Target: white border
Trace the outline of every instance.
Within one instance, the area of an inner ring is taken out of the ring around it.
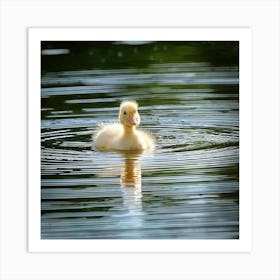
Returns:
[[[251,30],[247,28],[167,28],[149,28],[29,28],[28,54],[29,76],[29,150],[29,252],[36,252],[249,252],[251,248],[251,206],[252,150],[251,146],[252,140],[252,116],[251,73],[252,69],[251,64],[252,49],[251,44]],[[240,164],[240,238],[236,240],[40,240],[40,233],[40,42],[45,40],[94,41],[136,40],[153,41],[165,40],[170,41],[240,41],[240,46]]]
[[[280,7],[279,0],[174,0],[168,1],[148,0],[114,1],[104,0],[100,1],[78,0],[64,1],[42,0],[38,1],[26,0],[0,0],[0,142],[1,146],[0,159],[0,279],[56,280],[60,279],[71,280],[109,280],[113,279],[126,280],[154,279],[159,280],[203,280],[207,279],[218,280],[234,279],[263,280],[280,280],[279,266],[280,260],[280,194],[279,190],[280,180],[279,174],[280,166],[279,156],[280,130],[280,98],[279,94],[280,60],[279,54],[280,44]],[[251,27],[253,34],[253,143],[253,205],[252,226],[253,230],[252,249],[250,253],[220,253],[152,254],[109,254],[79,253],[71,254],[45,253],[35,254],[27,252],[27,108],[27,28],[32,26],[51,27],[62,26],[91,27],[114,26],[155,26],[220,27]]]

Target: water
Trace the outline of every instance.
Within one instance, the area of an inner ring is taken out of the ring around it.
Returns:
[[[198,43],[162,42],[145,44],[113,43],[96,43],[84,42],[83,47],[77,43],[45,42],[41,47],[65,50],[55,55],[56,50],[42,54],[41,127],[41,238],[46,239],[239,239],[239,98],[238,47],[235,42]],[[92,134],[98,123],[117,120],[120,101],[137,100],[141,117],[141,128],[150,131],[157,139],[156,150],[152,153],[132,153],[100,152],[92,150]]]

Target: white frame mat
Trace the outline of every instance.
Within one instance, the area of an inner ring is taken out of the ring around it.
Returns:
[[[105,28],[36,28],[28,29],[28,141],[28,182],[29,186],[28,193],[28,252],[160,252],[250,252],[252,243],[252,85],[252,32],[250,28],[206,28],[162,27],[156,28],[152,27],[140,28],[135,27]],[[163,40],[172,41],[239,41],[240,101],[239,105],[240,113],[240,176],[239,188],[240,202],[240,234],[240,238],[235,240],[98,240],[41,240],[40,235],[40,130],[40,100],[41,42],[46,40],[93,41],[138,40],[157,41]]]

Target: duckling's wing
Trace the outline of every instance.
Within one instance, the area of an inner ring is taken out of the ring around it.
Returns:
[[[93,146],[100,149],[110,149],[114,148],[116,142],[121,136],[123,132],[123,126],[118,123],[104,123],[106,124],[101,124],[97,129],[93,136],[93,142],[94,140]]]
[[[150,149],[154,149],[156,144],[156,139],[150,132],[145,130],[140,129],[138,130],[137,130],[141,138],[144,142],[147,148]]]

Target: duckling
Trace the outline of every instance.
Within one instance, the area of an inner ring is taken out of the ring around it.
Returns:
[[[113,150],[128,151],[139,150],[154,149],[155,145],[155,140],[153,136],[146,132],[141,130],[137,130],[136,128],[140,123],[140,116],[138,112],[138,106],[137,102],[133,101],[125,101],[121,103],[119,113],[119,123],[109,123],[101,124],[96,131],[93,136],[93,147],[98,150]]]

